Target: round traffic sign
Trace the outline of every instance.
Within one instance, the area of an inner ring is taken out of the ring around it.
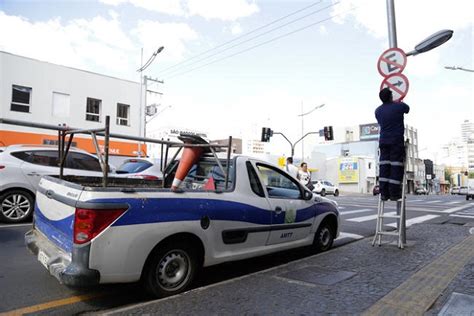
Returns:
[[[390,48],[381,54],[378,60],[377,67],[380,74],[384,77],[397,73],[401,73],[404,69],[406,65],[407,61],[407,57],[403,50],[396,48]]]
[[[409,83],[408,79],[405,75],[401,74],[393,74],[383,79],[381,84],[380,89],[381,90],[388,87],[392,92],[393,94],[393,101],[397,102],[398,101],[402,100],[407,94],[409,87]]]

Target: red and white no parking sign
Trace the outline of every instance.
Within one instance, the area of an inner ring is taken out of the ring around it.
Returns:
[[[377,66],[379,72],[383,77],[387,77],[390,75],[397,73],[401,73],[404,69],[406,65],[407,61],[407,57],[403,50],[396,48],[390,48],[381,54],[378,61]]]
[[[399,73],[395,73],[395,74],[390,75],[383,80],[379,90],[381,90],[388,87],[392,92],[393,94],[393,101],[397,102],[401,100],[407,95],[409,87],[409,83],[408,78],[404,75]]]

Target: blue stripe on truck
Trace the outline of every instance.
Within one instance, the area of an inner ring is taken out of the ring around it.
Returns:
[[[160,198],[154,199],[143,199],[132,198],[128,199],[114,199],[113,203],[127,203],[130,207],[128,211],[112,225],[117,226],[163,222],[200,220],[203,216],[207,216],[212,220],[216,220],[239,221],[263,225],[278,224],[283,224],[285,221],[285,211],[279,214],[247,204],[237,202],[207,199]],[[313,205],[307,208],[296,211],[296,215],[295,222],[303,222],[325,212],[336,210],[332,205],[324,203],[323,204]],[[89,203],[106,203],[112,201],[107,199],[88,200]],[[274,219],[272,223],[272,215]]]
[[[73,228],[74,214],[61,220],[55,221],[47,218],[41,211],[37,205],[35,205],[34,217],[35,223],[35,227],[41,231],[49,240],[53,242],[59,247],[69,253],[71,253],[73,244]]]

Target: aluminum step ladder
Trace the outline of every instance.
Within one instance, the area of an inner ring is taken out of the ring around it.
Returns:
[[[397,205],[397,211],[396,215],[388,214],[385,213],[385,203],[390,201],[383,201],[381,197],[381,193],[379,193],[377,214],[376,227],[374,238],[371,246],[375,246],[376,242],[380,247],[382,240],[382,236],[398,236],[398,248],[403,249],[406,242],[406,202],[407,180],[406,172],[407,168],[408,146],[408,139],[405,143],[405,151],[404,168],[402,184],[402,196],[400,200],[395,201]],[[384,230],[384,218],[397,219],[397,226],[395,230],[390,231]]]

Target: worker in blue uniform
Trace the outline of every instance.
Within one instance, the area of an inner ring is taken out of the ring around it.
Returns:
[[[401,187],[403,178],[404,168],[405,149],[404,142],[404,114],[408,113],[410,109],[408,105],[402,102],[394,102],[392,92],[389,88],[385,88],[380,91],[379,96],[383,104],[378,107],[374,113],[380,127],[379,148],[380,152],[379,165],[379,187],[382,200],[398,200],[402,198],[402,192]]]

